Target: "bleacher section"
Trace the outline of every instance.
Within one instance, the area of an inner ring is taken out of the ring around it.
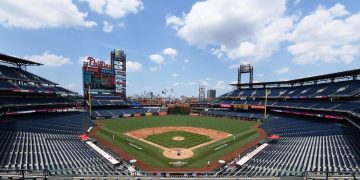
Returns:
[[[98,100],[94,99],[93,101],[92,99],[92,105],[93,107],[110,106],[130,106],[137,107],[142,106],[139,102],[132,100],[121,101],[117,100]]]
[[[0,119],[6,116],[10,116],[20,114],[24,114],[44,112],[65,112],[74,110],[74,109],[82,106],[83,105],[67,97],[78,94],[61,87],[60,87],[55,83],[27,71],[26,70],[26,66],[32,66],[41,65],[41,64],[19,58],[6,55],[0,53],[0,60],[2,63],[0,66]]]
[[[360,80],[352,80],[350,81],[344,81],[332,83],[326,83],[320,84],[299,86],[287,87],[274,87],[266,88],[268,91],[268,97],[271,98],[289,97],[298,98],[313,98],[319,96],[335,97],[342,96],[354,96],[360,93]],[[255,98],[265,97],[265,88],[249,88],[245,89],[238,89],[218,97],[222,99],[229,98],[250,97]]]
[[[292,100],[292,99],[285,101],[281,99],[282,100],[270,100],[270,98],[267,102],[267,106],[270,107],[284,107],[299,108],[318,109],[329,110],[350,111],[355,111],[359,109],[360,107],[360,102],[358,101],[324,101],[306,100],[308,101]],[[250,100],[219,100],[215,102],[212,103],[213,106],[223,104],[227,104],[231,105],[238,104],[255,105],[260,106],[265,104],[265,100],[254,100],[248,99]]]
[[[32,97],[23,97],[19,96],[9,97],[4,97],[0,96],[0,107],[4,107],[21,106],[27,106],[42,105],[61,104],[74,104],[75,102],[69,99],[68,98],[55,96],[51,97],[47,96],[47,97],[38,96]]]
[[[360,135],[359,122],[360,104],[359,98],[360,90],[359,69],[348,71],[299,79],[286,81],[258,83],[252,84],[234,84],[237,89],[223,95],[216,101],[210,104],[210,110],[204,114],[213,114],[227,117],[238,116],[252,112],[264,112],[266,100],[266,109],[270,114],[260,126],[270,135],[278,135],[280,139],[270,141],[264,149],[253,154],[250,151],[247,155],[254,155],[241,166],[235,165],[241,158],[235,159],[216,172],[217,175],[223,175],[253,177],[294,176],[305,176],[305,172],[333,173],[338,175],[360,173]],[[283,116],[278,113],[284,113],[289,115]],[[213,109],[227,109],[225,110],[211,110]],[[246,157],[246,154],[240,156]]]
[[[84,142],[80,141],[79,135],[85,132],[93,123],[87,119],[86,113],[69,113],[71,114],[49,115],[36,115],[24,117],[19,117],[0,123],[0,170],[49,170],[51,175],[128,175],[127,169],[129,165],[120,159],[121,165],[116,167],[111,164]]]
[[[263,176],[303,176],[306,171],[332,172],[345,173],[360,172],[360,130],[348,124],[343,124],[331,122],[318,121],[276,116],[271,116],[261,127],[268,132],[278,134],[281,138],[268,146],[257,154],[241,167],[234,167],[222,170],[220,173],[225,175],[258,177]]]
[[[203,114],[207,116],[218,117],[234,118],[239,119],[255,119],[253,120],[261,119],[263,116],[263,114],[257,113],[242,112],[234,111],[230,111],[214,110],[210,110],[206,112]]]
[[[4,66],[5,65],[0,65],[0,75],[1,79],[22,80],[20,81],[30,82],[34,82],[44,84],[58,85],[57,84],[43,78],[35,75],[27,71],[25,71],[19,68]]]
[[[148,108],[144,107],[145,108],[141,108],[123,109],[109,109],[97,110],[93,113],[92,117],[97,118],[119,118],[123,117],[140,116],[145,116],[150,113],[152,115],[159,115],[167,112],[167,108],[153,107]]]
[[[48,93],[63,94],[77,94],[64,88],[58,86],[58,84],[36,75],[20,68],[10,66],[0,65],[0,90],[6,91],[21,92],[30,92],[42,94],[43,93],[50,94]],[[36,64],[36,63],[29,61],[25,61],[31,64]]]

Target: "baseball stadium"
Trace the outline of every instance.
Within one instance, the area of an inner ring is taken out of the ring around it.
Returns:
[[[254,82],[253,77],[254,66],[248,64],[239,66],[237,70],[237,82],[230,84],[234,89],[209,102],[195,102],[179,108],[166,101],[150,103],[140,99],[131,99],[126,97],[126,54],[123,50],[115,49],[110,53],[110,64],[88,56],[79,70],[83,75],[83,94],[81,95],[62,87],[46,78],[27,71],[28,66],[41,66],[42,64],[26,59],[0,53],[0,179],[288,179],[360,179],[360,68],[339,72],[283,81],[265,82]],[[249,83],[242,83],[244,74],[249,76]]]

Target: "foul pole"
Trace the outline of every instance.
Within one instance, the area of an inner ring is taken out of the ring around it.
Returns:
[[[268,91],[269,90],[265,89],[265,96],[264,109],[264,119],[268,118],[267,117],[267,105]]]
[[[89,106],[89,115],[91,118],[92,112],[92,108],[91,103],[92,105],[91,98],[91,87],[89,84],[88,90],[88,94],[89,100],[88,98]]]

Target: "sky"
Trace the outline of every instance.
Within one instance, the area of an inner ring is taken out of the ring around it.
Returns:
[[[252,64],[254,68],[254,82],[286,80],[360,68],[360,1],[348,0],[344,1],[322,0],[207,0],[200,1],[190,0],[183,1],[167,0],[34,0],[30,1],[20,0],[0,0],[0,53],[11,55],[43,63],[44,66],[28,67],[29,71],[58,83],[64,87],[82,94],[82,63],[88,55],[100,60],[109,61],[111,49],[123,49],[127,56],[127,95],[131,96],[151,91],[157,96],[164,89],[174,89],[173,96],[198,96],[199,85],[203,84],[208,89],[217,89],[217,96],[232,91],[230,84],[237,79],[237,69],[240,64]]]

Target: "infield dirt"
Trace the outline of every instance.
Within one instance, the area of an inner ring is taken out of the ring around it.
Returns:
[[[136,163],[137,166],[149,172],[163,172],[167,171],[172,172],[204,172],[211,171],[219,167],[221,165],[220,164],[216,162],[212,162],[211,161],[210,166],[206,166],[202,168],[173,168],[169,167],[165,168],[159,168],[151,166],[152,165],[147,162],[143,162],[145,161],[138,160]],[[252,126],[255,128],[259,135],[259,137],[250,142],[243,145],[238,148],[234,151],[221,157],[222,160],[228,161],[230,160],[239,154],[243,153],[247,151],[251,148],[255,146],[259,141],[267,137],[265,131],[262,129],[257,127],[257,125]],[[136,158],[128,153],[119,148],[105,139],[101,137],[97,136],[96,132],[99,130],[100,126],[95,126],[89,134],[89,136],[96,139],[98,143],[105,146],[115,153],[129,161],[130,160]]]
[[[127,132],[124,134],[126,135],[139,140],[146,143],[159,148],[163,150],[163,156],[164,156],[171,159],[185,159],[189,158],[193,156],[193,152],[192,151],[196,149],[226,138],[232,136],[231,134],[224,132],[216,130],[203,128],[193,127],[171,126],[167,127],[161,127],[145,128]],[[206,136],[207,136],[212,139],[212,140],[192,147],[187,149],[182,147],[172,148],[168,148],[152,142],[145,139],[147,137],[151,135],[162,133],[170,132],[171,131],[185,131]]]

